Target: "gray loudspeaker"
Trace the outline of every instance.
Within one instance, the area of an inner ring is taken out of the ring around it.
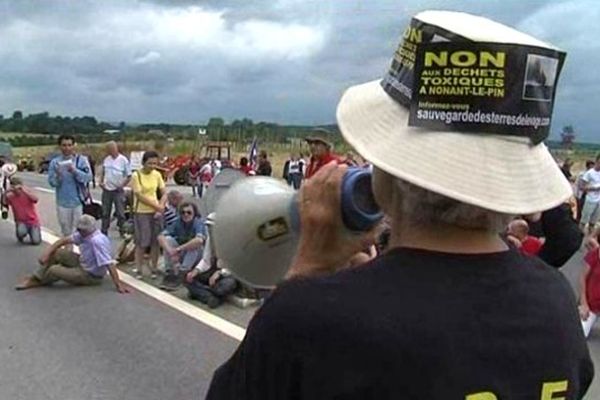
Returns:
[[[236,169],[230,168],[223,168],[213,179],[204,193],[199,203],[199,209],[202,216],[207,216],[215,211],[218,203],[223,194],[237,181],[247,178],[247,176],[242,172]]]
[[[239,281],[251,287],[262,289],[270,289],[279,283],[285,276],[296,250],[298,233],[292,218],[291,206],[296,193],[290,186],[274,178],[258,176],[238,181],[220,198],[213,217],[214,222],[210,229],[217,256]]]

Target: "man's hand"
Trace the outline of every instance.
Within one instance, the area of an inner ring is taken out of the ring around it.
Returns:
[[[75,172],[75,167],[73,163],[69,163],[67,166],[67,171],[71,173]]]
[[[589,319],[590,311],[589,306],[586,304],[580,304],[578,308],[580,317],[582,321],[587,321],[588,317]]]
[[[116,287],[117,292],[121,294],[126,294],[130,293],[130,292],[129,288],[124,285],[120,285]]]
[[[299,209],[301,225],[301,234],[297,254],[288,273],[288,277],[316,275],[333,272],[337,269],[343,267],[353,255],[374,244],[380,228],[378,227],[367,233],[350,233],[344,226],[341,213],[341,185],[343,177],[347,170],[347,166],[331,162],[322,168],[310,179],[306,180],[299,193]]]
[[[591,251],[589,250],[598,249],[600,246],[600,245],[597,240],[598,239],[595,239],[594,235],[590,236],[588,238],[584,243],[586,250]]]
[[[208,282],[210,287],[214,287],[217,281],[221,276],[221,272],[218,270],[217,270],[210,277]]]
[[[509,235],[506,236],[506,239],[517,248],[521,248],[522,247],[522,243],[519,239],[514,236],[509,234]]]
[[[199,274],[197,270],[195,269],[193,269],[193,270],[187,273],[186,276],[186,282],[191,283],[192,283],[195,277]]]
[[[105,184],[104,182],[100,182],[98,186],[103,189],[105,189]]]

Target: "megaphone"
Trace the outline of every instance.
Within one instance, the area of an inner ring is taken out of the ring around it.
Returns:
[[[222,195],[216,207],[211,233],[216,254],[223,264],[238,280],[251,287],[266,289],[274,287],[285,276],[295,254],[301,229],[300,223],[297,192],[282,181],[268,177],[257,176],[237,181]],[[352,232],[362,232],[370,230],[382,219],[383,215],[375,201],[371,189],[371,174],[369,170],[360,168],[351,168],[346,173],[342,182],[341,198],[342,218],[346,229]]]

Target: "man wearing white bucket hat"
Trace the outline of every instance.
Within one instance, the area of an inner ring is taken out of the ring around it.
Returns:
[[[378,203],[391,220],[390,251],[366,265],[349,270],[335,271],[369,242],[373,233],[356,237],[341,233],[340,183],[347,167],[328,164],[300,190],[301,239],[286,282],[280,285],[252,320],[243,343],[230,360],[216,372],[207,399],[457,399],[480,400],[517,399],[582,399],[593,378],[593,366],[583,337],[572,289],[561,274],[538,259],[528,258],[508,248],[499,235],[513,215],[535,213],[560,206],[571,194],[571,188],[542,142],[548,134],[556,83],[566,54],[550,45],[494,21],[462,13],[427,11],[414,17],[384,79],[352,87],[344,93],[336,113],[343,137],[360,155],[374,164],[373,189]]]

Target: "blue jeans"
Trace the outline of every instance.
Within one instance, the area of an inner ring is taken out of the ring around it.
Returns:
[[[182,252],[180,260],[179,268],[179,272],[184,271],[188,271],[197,265],[202,258],[202,247],[199,248]],[[165,271],[173,271],[174,267],[172,259],[169,256],[165,254]],[[171,237],[166,237],[167,243],[172,247],[177,247],[181,245],[173,238]]]
[[[16,236],[19,242],[24,243],[26,237],[29,236],[31,244],[35,245],[39,245],[41,242],[41,230],[40,226],[29,225],[21,222],[16,222]]]

